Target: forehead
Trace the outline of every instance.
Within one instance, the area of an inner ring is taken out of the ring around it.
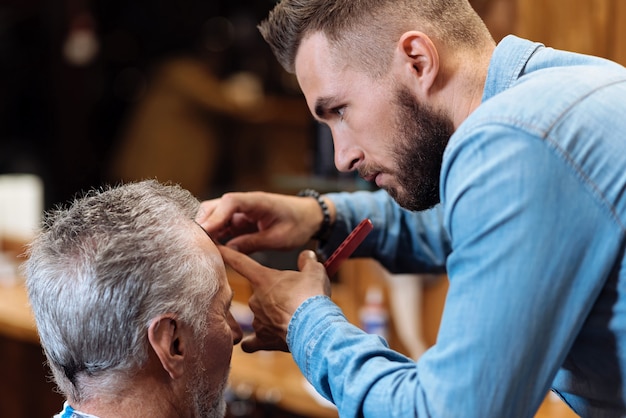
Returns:
[[[299,81],[303,75],[306,79],[312,64],[316,70],[320,66],[328,66],[331,70],[335,65],[336,59],[332,58],[332,47],[326,36],[320,32],[312,32],[302,39],[296,55],[294,64],[296,75]]]
[[[323,34],[316,32],[303,39],[297,52],[295,63],[295,73],[299,84],[310,106],[310,108],[317,97],[336,96],[340,92],[343,85],[342,79],[347,70],[345,66],[340,66],[338,59],[334,58],[336,52],[332,49],[330,44]]]
[[[220,287],[224,287],[227,283],[226,272],[222,257],[216,245],[200,225],[194,224],[191,230],[196,244],[204,255],[205,256],[211,259],[211,263],[215,268],[219,276]]]
[[[301,89],[306,99],[308,107],[313,115],[319,114],[318,109],[330,110],[335,107],[358,103],[367,103],[383,97],[388,88],[388,82],[390,78],[386,80],[380,79],[375,80],[367,72],[358,68],[358,64],[350,60],[348,53],[340,51],[337,47],[332,46],[322,33],[316,32],[303,39],[296,56],[295,65],[296,76]]]

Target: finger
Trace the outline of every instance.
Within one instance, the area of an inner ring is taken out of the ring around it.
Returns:
[[[241,347],[244,352],[249,353],[253,353],[261,349],[259,345],[258,338],[257,340],[255,333],[244,338],[241,342]]]
[[[271,236],[269,231],[260,231],[254,230],[249,233],[237,234],[228,241],[228,246],[237,250],[242,253],[247,254],[266,249],[274,249],[274,246],[272,245]]]
[[[257,285],[262,281],[262,277],[272,269],[270,269],[262,265],[248,256],[240,252],[225,246],[217,246],[223,258],[225,263],[238,273],[245,277],[253,286]]]
[[[196,222],[201,223],[207,219],[213,211],[216,204],[217,198],[212,200],[207,200],[201,202],[199,207],[195,218]]]
[[[202,227],[215,242],[225,242],[232,234],[229,227],[229,221],[226,221],[221,228],[216,223],[213,227],[209,223],[209,218],[212,217],[215,209],[218,205],[219,199],[216,199],[202,202],[196,215],[195,222]]]
[[[318,260],[316,255],[314,251],[310,250],[305,250],[299,253],[298,260],[298,268],[300,271],[304,271],[304,269],[319,268],[315,267],[313,263],[319,264],[323,269],[323,265]]]
[[[250,218],[247,214],[241,213],[234,213],[231,220],[231,227],[240,233],[254,232],[258,229],[256,222],[253,218]]]
[[[201,204],[201,213],[197,217],[196,221],[211,235],[220,231],[228,227],[235,213],[239,212],[238,200],[231,195],[227,194],[220,198],[207,201]]]
[[[298,267],[301,272],[317,272],[318,278],[324,282],[322,282],[323,288],[324,295],[331,296],[332,288],[325,268],[323,264],[317,260],[316,254],[310,250],[304,250],[299,254],[298,261]]]
[[[249,353],[253,353],[260,350],[277,351],[289,352],[289,349],[286,343],[282,341],[264,342],[261,339],[257,338],[255,334],[252,334],[244,339],[241,343],[242,351]]]
[[[246,254],[265,249],[262,246],[266,239],[265,236],[266,232],[259,230],[255,221],[244,214],[238,213],[234,213],[230,223],[222,236],[223,242],[230,247]]]

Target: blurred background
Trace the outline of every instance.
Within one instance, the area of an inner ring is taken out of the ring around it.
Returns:
[[[37,174],[44,179],[45,207],[68,200],[81,190],[107,182],[149,177],[180,182],[202,197],[235,185],[238,169],[259,170],[262,155],[240,143],[250,136],[246,128],[274,123],[298,126],[300,141],[306,141],[311,129],[294,81],[281,70],[258,33],[256,25],[273,5],[273,1],[227,1],[185,0],[178,2],[139,0],[127,1],[53,0],[4,0],[0,6],[0,173],[25,172]],[[261,101],[277,97],[275,106],[263,106]]]
[[[94,185],[150,177],[178,182],[202,198],[218,195],[225,190],[258,188],[289,191],[319,180],[321,189],[365,187],[351,178],[337,184],[332,159],[332,145],[326,131],[313,124],[293,77],[285,73],[275,60],[255,27],[276,2],[272,0],[182,0],[177,2],[142,0],[2,0],[0,7],[0,173],[31,172],[43,178],[46,209]],[[617,25],[624,1],[614,0],[472,0],[474,6],[485,19],[497,40],[511,32],[556,46],[618,59],[624,59],[624,25]]]
[[[21,199],[36,215],[96,185],[148,178],[179,183],[203,200],[227,191],[258,189],[290,193],[309,186],[325,192],[370,188],[352,175],[338,174],[333,165],[333,144],[327,130],[313,122],[293,76],[283,72],[255,27],[277,2],[268,0],[0,0],[0,218]],[[626,64],[626,2],[622,0],[470,0],[498,41],[509,32],[556,47],[597,55]],[[0,270],[0,417],[45,417],[59,410],[62,400],[46,377],[41,351],[26,306],[22,287],[3,284]],[[229,415],[255,417],[336,416],[335,411],[309,391],[289,357],[239,356],[232,362],[243,365],[234,369]],[[385,273],[372,266],[358,264],[345,271],[333,291],[349,318],[355,318],[370,278],[380,284]],[[445,293],[445,281],[437,281],[436,287],[425,286],[423,336],[426,346],[434,343]],[[2,194],[3,178],[10,179],[13,189],[43,194],[35,207],[35,195]],[[392,329],[389,343],[400,351],[408,352],[407,345]],[[0,250],[12,250],[0,229]],[[562,411],[550,410],[541,417],[571,416]]]

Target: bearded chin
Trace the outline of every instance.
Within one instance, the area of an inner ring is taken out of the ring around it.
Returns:
[[[388,191],[390,195],[399,205],[408,210],[413,211],[417,211],[426,210],[436,205],[440,202],[439,182],[440,178],[440,164],[435,168],[430,162],[425,164],[421,158],[415,158],[408,154],[404,154],[401,158],[404,160],[400,169],[402,174],[399,179],[400,187]]]
[[[222,418],[226,415],[227,409],[227,404],[224,395],[224,390],[226,386],[226,382],[225,381],[218,392],[214,393],[210,393],[202,391],[202,387],[197,387],[193,389],[194,391],[192,395],[192,401],[195,407],[195,416],[199,418]]]
[[[225,390],[227,386],[227,376],[220,382],[217,388],[211,389],[211,377],[208,371],[198,363],[192,377],[187,386],[187,391],[191,397],[191,401],[193,405],[194,412],[194,416],[200,418],[222,418],[226,415],[227,409],[227,404],[224,395]]]
[[[429,209],[440,202],[439,182],[443,155],[450,137],[454,131],[452,121],[444,115],[428,107],[419,104],[407,89],[399,89],[396,94],[398,122],[397,137],[395,143],[400,145],[393,151],[398,163],[398,181],[399,187],[387,190],[390,195],[400,206],[412,211],[417,211]]]

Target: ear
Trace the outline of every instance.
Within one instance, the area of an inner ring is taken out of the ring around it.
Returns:
[[[159,315],[152,320],[148,329],[148,339],[151,346],[159,359],[164,370],[169,374],[172,379],[180,378],[184,372],[184,367],[186,351],[186,342],[177,320],[173,315]]]
[[[402,64],[408,71],[413,84],[426,96],[436,80],[440,67],[439,54],[437,48],[429,37],[421,31],[408,31],[402,35],[398,43],[398,50]]]

